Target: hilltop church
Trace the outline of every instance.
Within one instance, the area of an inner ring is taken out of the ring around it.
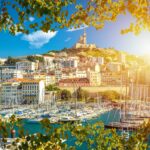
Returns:
[[[94,44],[87,44],[87,37],[85,29],[83,35],[81,35],[79,41],[75,44],[73,48],[77,48],[75,49],[82,48],[92,48],[90,49],[95,48],[96,48],[96,45]]]

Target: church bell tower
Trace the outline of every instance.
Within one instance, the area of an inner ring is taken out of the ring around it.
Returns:
[[[84,29],[83,39],[83,43],[86,45],[87,44],[87,40],[86,29]]]

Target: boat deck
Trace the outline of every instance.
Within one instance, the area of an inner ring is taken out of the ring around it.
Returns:
[[[106,125],[105,124],[105,128],[110,129],[125,130],[131,130],[129,131],[137,130],[140,126],[142,124],[133,123],[135,124],[131,123],[133,124],[126,122],[111,122],[110,124]]]

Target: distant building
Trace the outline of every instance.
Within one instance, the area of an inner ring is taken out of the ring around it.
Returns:
[[[14,69],[2,69],[0,72],[0,81],[3,82],[9,79],[14,78],[23,78],[23,76],[24,72],[20,70]]]
[[[39,80],[35,80],[23,79],[13,78],[4,83],[2,83],[1,88],[1,101],[2,103],[7,105],[14,104],[39,104],[44,102],[45,88],[44,82]]]
[[[124,63],[125,65],[126,61],[126,55],[122,53],[120,53],[119,56],[118,60],[120,63]]]
[[[92,71],[94,69],[95,72],[100,73],[100,65],[97,63],[93,66]]]
[[[97,64],[102,65],[104,64],[104,58],[102,57],[92,57],[88,58],[91,59],[89,60],[95,63],[99,63]]]
[[[28,79],[39,80],[43,80],[46,86],[50,84],[55,84],[55,76],[50,74],[42,73],[29,73],[27,74],[26,75],[25,73],[24,78]]]
[[[72,57],[65,59],[61,60],[61,64],[62,68],[77,68],[78,66],[78,62],[79,62],[78,58],[74,57]]]
[[[0,65],[0,70],[11,69],[16,69],[16,66],[12,66]]]
[[[29,72],[34,71],[38,69],[38,63],[37,62],[25,61],[18,61],[20,62],[16,62],[16,69],[25,71]]]
[[[62,71],[58,69],[55,70],[55,75],[56,83],[60,82],[58,81],[62,79]]]
[[[106,67],[107,67],[109,71],[114,72],[120,72],[121,70],[121,63],[115,62],[109,62]]]
[[[75,73],[76,78],[87,78],[87,71],[85,70],[76,70]]]
[[[75,49],[80,48],[96,48],[96,45],[94,44],[87,44],[87,36],[85,31],[84,29],[84,34],[81,36],[80,37],[79,41],[75,44],[73,48],[77,48]]]
[[[121,83],[123,85],[127,85],[128,83],[129,75],[128,71],[121,72],[123,73],[121,74],[120,72],[116,73],[118,72],[113,72],[105,71],[101,73],[101,81],[102,85],[106,85],[105,86],[109,85],[110,87],[110,85],[113,86],[121,86]]]
[[[5,104],[6,106],[10,105],[21,104],[23,102],[22,89],[20,87],[20,83],[18,82],[4,82],[6,83],[2,83],[0,93],[1,104]]]
[[[150,84],[150,65],[144,67],[140,67],[138,71],[136,71],[137,80],[138,84],[139,82],[143,84]]]
[[[100,72],[90,71],[89,70],[87,74],[87,78],[88,78],[90,82],[90,86],[100,86],[101,84],[101,76]]]
[[[0,65],[3,65],[7,59],[3,58],[0,58]]]
[[[56,83],[56,79],[54,74],[46,74],[46,81],[45,79],[46,83],[46,86],[51,84],[55,84]]]
[[[85,87],[90,86],[90,84],[89,79],[85,78],[74,78],[70,79],[63,79],[59,81],[58,85],[61,87]]]
[[[24,103],[31,104],[39,104],[44,102],[45,88],[45,86],[44,81],[40,80],[22,80],[21,85],[22,83],[22,89],[23,99]]]
[[[55,68],[55,66],[54,57],[52,56],[47,55],[43,55],[44,62],[44,66],[43,67],[45,68],[40,68],[42,71],[42,69],[51,70]]]

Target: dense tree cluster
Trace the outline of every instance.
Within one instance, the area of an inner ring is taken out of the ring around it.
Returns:
[[[82,101],[82,100],[86,101],[89,97],[89,93],[85,90],[84,90],[80,87],[79,87],[74,94],[76,94],[77,99]]]
[[[13,58],[11,57],[7,57],[9,58],[5,61],[5,65],[15,65],[16,63],[17,62],[21,60],[19,59]]]
[[[27,56],[27,60],[31,61],[32,62],[37,62],[35,61],[43,62],[44,62],[44,61],[43,57],[35,56]]]
[[[51,84],[47,86],[46,85],[46,90],[49,91],[60,91],[60,89],[56,86]]]
[[[100,92],[99,94],[101,95],[103,100],[111,100],[111,101],[115,100],[119,100],[120,98],[120,93],[119,93],[115,91],[107,90],[109,91]]]
[[[41,121],[41,125],[45,132],[44,134],[40,133],[34,134],[27,134],[26,135],[27,131],[23,130],[21,123],[21,122],[15,119],[15,116],[13,116],[7,121],[9,122],[2,121],[0,118],[0,135],[2,139],[1,143],[7,143],[7,138],[14,125],[17,125],[19,130],[19,138],[15,139],[13,143],[7,146],[7,149],[34,150],[45,150],[45,149],[49,150],[53,149],[62,150],[60,149],[67,150],[75,150],[76,148],[77,147],[83,149],[83,148],[89,150],[99,150],[103,149],[112,150],[147,150],[149,145],[148,144],[148,138],[150,131],[150,123],[145,124],[140,127],[142,128],[139,128],[138,132],[133,132],[131,136],[127,140],[125,134],[123,134],[119,135],[115,129],[105,129],[104,125],[102,122],[98,122],[91,125],[91,124],[80,125],[78,122],[63,124],[58,125],[54,127],[49,120],[50,119],[44,119]],[[70,139],[72,142],[69,143]]]
[[[71,100],[71,98],[72,96],[70,91],[65,89],[64,89],[60,91],[60,96],[61,100],[63,100],[67,101]]]

